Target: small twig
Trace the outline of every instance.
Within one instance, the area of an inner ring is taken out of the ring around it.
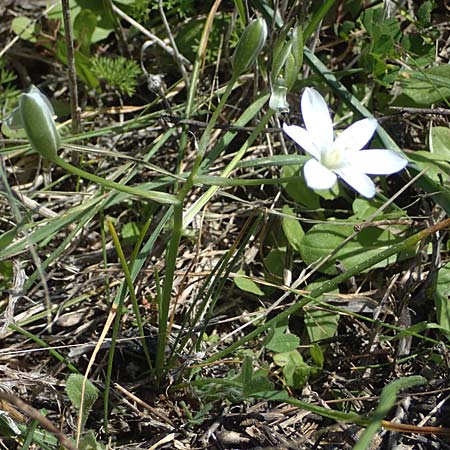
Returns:
[[[173,422],[166,414],[162,413],[157,409],[151,406],[140,398],[135,395],[117,383],[113,383],[115,388],[122,393],[132,401],[136,403],[141,406],[147,410],[153,415],[157,417],[165,423],[166,423],[172,427],[176,427]]]
[[[393,220],[382,220],[369,222],[365,222],[358,224],[354,225],[354,230],[358,232],[366,228],[373,227],[387,226],[394,225],[412,225],[414,221],[407,219],[395,219]]]
[[[173,49],[157,36],[153,34],[140,24],[129,16],[119,8],[113,4],[113,11],[123,19],[127,21],[131,25],[135,27],[136,29],[142,33],[159,46],[173,57],[174,57],[175,53]],[[179,60],[190,70],[192,67],[191,63],[188,59],[181,55],[179,55]]]
[[[73,37],[70,19],[70,11],[69,0],[61,0],[64,23],[67,51],[68,67],[69,87],[71,100],[72,132],[75,134],[79,133],[81,124],[81,118],[80,109],[78,105],[78,96],[76,76],[76,71],[74,54]]]
[[[403,114],[403,113],[410,114],[427,114],[446,115],[450,115],[450,109],[442,108],[427,108],[405,107],[395,107],[393,106],[389,108],[396,111],[397,111]]]
[[[187,89],[189,86],[189,78],[186,70],[182,62],[182,56],[178,50],[178,48],[176,44],[175,39],[172,33],[163,8],[162,0],[158,0],[158,5],[161,17],[162,20],[170,41],[171,45],[173,49],[173,57],[178,67],[185,82]]]
[[[26,414],[31,418],[35,420],[47,431],[55,436],[61,444],[61,445],[70,450],[78,450],[77,448],[66,435],[59,430],[49,419],[44,416],[36,409],[28,404],[20,398],[14,395],[3,392],[0,391],[0,399],[4,400],[12,404]]]

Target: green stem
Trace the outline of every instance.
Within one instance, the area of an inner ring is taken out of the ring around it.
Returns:
[[[155,373],[158,382],[162,379],[164,364],[168,330],[169,310],[171,301],[175,271],[179,245],[182,234],[182,214],[183,210],[181,206],[175,206],[174,209],[172,235],[167,249],[165,273],[163,284],[161,301],[159,307],[159,332],[157,346],[157,350],[155,366]]]
[[[110,220],[107,221],[110,233],[113,239],[114,245],[116,249],[124,274],[132,303],[134,313],[137,323],[140,336],[142,340],[142,344],[147,363],[150,371],[153,371],[153,366],[146,343],[142,320],[139,309],[138,301],[136,297],[133,281],[128,264],[127,263],[120,241],[116,232],[114,226]]]
[[[198,148],[198,153],[195,160],[190,174],[177,196],[177,203],[174,207],[173,226],[172,234],[167,251],[165,271],[161,301],[159,307],[159,331],[155,369],[156,377],[158,382],[162,379],[164,370],[165,351],[168,335],[168,329],[169,311],[172,295],[173,285],[179,246],[181,239],[183,228],[183,209],[184,199],[194,184],[195,179],[207,149],[212,131],[221,111],[224,107],[229,96],[232,90],[237,78],[233,77],[230,81],[200,140]]]
[[[211,363],[223,358],[252,339],[257,337],[263,332],[276,324],[288,318],[302,309],[306,305],[325,293],[333,291],[343,282],[370,268],[376,264],[415,245],[422,240],[436,232],[449,226],[450,224],[450,218],[443,221],[427,229],[421,231],[405,239],[405,240],[354,266],[347,271],[323,283],[317,288],[311,291],[308,297],[297,302],[256,329],[232,344],[227,348],[215,354],[206,360],[205,363]]]
[[[149,190],[147,191],[114,182],[90,173],[68,163],[58,156],[52,158],[52,161],[67,171],[82,178],[92,181],[108,188],[151,200],[164,204],[170,204],[175,205],[179,203],[176,196],[163,192]]]

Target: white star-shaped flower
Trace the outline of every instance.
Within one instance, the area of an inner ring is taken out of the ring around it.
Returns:
[[[407,165],[407,161],[394,151],[383,149],[375,149],[361,150],[371,138],[377,127],[377,121],[373,119],[362,119],[352,124],[335,138],[331,117],[325,100],[317,91],[311,88],[306,88],[301,99],[301,108],[303,119],[306,129],[295,125],[283,125],[284,132],[313,157],[304,164],[304,173],[306,184],[311,188],[317,190],[331,188],[336,182],[338,176],[364,197],[372,198],[376,192],[374,182],[366,175],[387,175],[400,171]]]

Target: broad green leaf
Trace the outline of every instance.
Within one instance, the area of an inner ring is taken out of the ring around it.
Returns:
[[[434,1],[427,0],[422,2],[417,11],[417,17],[420,24],[424,27],[428,27],[431,23],[431,13],[434,7]]]
[[[316,192],[307,187],[302,174],[302,166],[288,165],[290,166],[283,166],[281,173],[281,177],[289,177],[298,176],[298,181],[286,183],[284,185],[285,190],[290,196],[293,199],[298,203],[310,209],[316,209],[320,207],[319,197]],[[305,158],[306,160],[310,158]]]
[[[305,324],[307,328],[308,334],[311,342],[315,342],[330,338],[334,336],[336,332],[340,316],[334,312],[321,309],[314,309],[313,308],[305,310]]]
[[[319,344],[312,344],[312,345],[309,350],[310,352],[311,357],[313,361],[318,367],[323,368],[324,363],[325,359],[323,350]]]
[[[33,20],[28,18],[24,16],[21,16],[14,18],[11,24],[12,31],[18,36],[22,39],[31,42],[36,42],[36,37],[35,33],[36,29],[36,24],[33,24]]]
[[[269,350],[279,353],[289,352],[294,350],[299,347],[300,341],[299,337],[290,333],[285,333],[281,334],[275,334],[269,342],[264,346]]]
[[[399,73],[399,79],[403,94],[412,99],[416,104],[420,105],[429,106],[433,103],[438,102],[450,97],[450,65],[446,64],[442,64],[437,66],[419,71],[414,71],[406,70]]]
[[[433,295],[436,307],[437,320],[440,326],[444,328],[446,331],[450,332],[450,263],[447,264],[441,267],[438,272],[437,279],[436,289]]]
[[[282,220],[282,227],[285,235],[289,243],[296,252],[300,252],[301,242],[305,233],[299,221],[293,218],[283,217]],[[283,214],[289,216],[295,216],[294,210],[285,204],[282,209]]]
[[[367,199],[359,197],[353,201],[352,208],[356,218],[359,220],[365,220],[375,212],[381,205],[382,207],[382,202],[374,199]]]
[[[266,269],[266,279],[269,281],[275,281],[278,279],[282,279],[284,273],[285,265],[285,260],[286,254],[284,250],[280,249],[272,249],[269,253],[264,259],[264,265]]]
[[[88,430],[80,441],[79,445],[79,449],[82,450],[104,450],[105,446],[101,443],[97,442],[94,431],[92,430]]]
[[[401,242],[402,239],[397,238],[389,231],[374,227],[364,229],[355,237],[342,248],[335,253],[320,269],[323,273],[334,274],[338,273],[335,264],[339,261],[345,269],[362,262],[386,249],[392,245]],[[334,252],[337,247],[349,236],[354,232],[353,226],[342,224],[318,224],[313,226],[305,235],[301,244],[301,255],[304,261],[307,265],[316,263],[321,259],[327,257]],[[388,264],[395,262],[397,256],[393,256],[377,264],[376,267],[382,267]]]
[[[304,362],[303,358],[300,353],[296,350],[294,350],[289,352],[279,353],[274,354],[273,359],[276,365],[282,367],[283,367],[290,363],[294,363],[295,365],[299,365],[304,364]]]
[[[109,12],[105,5],[104,0],[70,0],[69,4],[71,13],[70,15],[72,26],[74,26],[74,22],[81,10],[91,10],[96,16],[96,26],[94,31],[91,36],[91,43],[95,43],[108,37],[114,30],[114,26],[113,21]],[[61,23],[62,28],[63,26],[63,20],[61,3],[57,2],[55,7],[50,10],[48,14],[49,18],[55,20],[59,20]]]
[[[138,239],[140,235],[140,229],[137,223],[135,222],[129,222],[123,225],[121,232],[121,236],[124,242],[124,244],[134,244]]]
[[[260,376],[256,376],[243,385],[243,394],[245,397],[257,395],[264,395],[268,393],[273,393],[274,386],[266,377]]]
[[[423,151],[419,151],[412,153],[411,157],[420,169],[427,169],[427,175],[435,181],[439,183],[448,183],[450,175],[450,130],[446,127],[432,127],[430,134],[430,152]]]
[[[76,17],[74,21],[73,29],[75,38],[80,47],[81,51],[86,55],[90,55],[90,46],[92,42],[93,33],[96,29],[97,17],[95,13],[89,9],[82,9]]]
[[[245,273],[243,270],[239,270],[234,278],[234,282],[238,288],[242,290],[242,291],[249,292],[256,295],[261,296],[265,295],[264,294],[264,293],[261,289],[258,284],[257,284],[245,275]]]
[[[75,407],[79,409],[81,404],[81,400],[82,386],[84,378],[84,375],[78,374],[70,374],[66,382],[65,390],[70,400]],[[86,380],[85,386],[84,399],[84,407],[86,411],[90,411],[93,405],[97,399],[99,393],[98,389],[94,386],[90,380]]]
[[[91,410],[99,395],[99,391],[88,378],[85,383],[84,394],[82,389],[83,385],[84,375],[72,373],[67,379],[65,389],[71,403],[79,410],[81,406],[82,392],[83,394],[83,407],[80,413],[81,417],[81,428],[83,429]]]
[[[432,127],[430,135],[430,151],[436,155],[441,156],[443,161],[444,160],[450,161],[450,131],[448,127],[444,127],[436,126],[437,127]]]
[[[276,353],[273,358],[275,364],[283,368],[283,374],[287,385],[295,389],[298,389],[302,387],[308,379],[311,371],[311,369],[304,361],[301,355],[296,349],[292,351],[283,353]]]

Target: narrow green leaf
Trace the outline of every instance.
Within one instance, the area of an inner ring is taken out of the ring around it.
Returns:
[[[370,443],[374,435],[381,427],[382,420],[383,420],[395,403],[398,391],[426,383],[426,379],[421,376],[411,376],[409,377],[401,378],[392,382],[383,388],[382,392],[381,392],[379,404],[374,412],[366,429],[359,439],[353,450],[365,450],[370,448]]]

